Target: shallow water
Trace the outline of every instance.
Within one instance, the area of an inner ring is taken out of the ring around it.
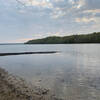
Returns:
[[[66,100],[100,100],[100,44],[59,44],[57,45],[0,45],[0,53],[11,52],[22,52],[29,51],[27,52],[40,51],[60,51],[59,53],[53,54],[41,54],[43,55],[38,54],[28,55],[24,55],[8,56],[0,57],[0,67],[4,68],[15,75],[22,77],[29,82],[30,82],[35,85],[47,88],[49,88],[53,94],[54,93],[57,96]]]

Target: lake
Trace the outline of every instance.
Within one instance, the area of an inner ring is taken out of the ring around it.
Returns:
[[[13,74],[23,78],[34,85],[50,89],[51,93],[55,94],[58,97],[62,98],[66,100],[100,100],[100,44],[58,44],[54,45],[48,44],[50,45],[0,45],[0,53],[4,53],[21,52],[27,52],[48,51],[59,51],[58,53],[52,54],[38,54],[24,55],[4,56],[0,56],[0,66],[8,71]]]

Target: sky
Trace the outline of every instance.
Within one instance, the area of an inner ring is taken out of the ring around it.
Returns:
[[[85,34],[95,32],[100,32],[100,0],[0,0],[0,43],[18,43],[25,42],[31,39],[44,38],[42,37],[53,36],[62,36],[76,34]]]

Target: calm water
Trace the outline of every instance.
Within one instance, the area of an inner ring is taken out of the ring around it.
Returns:
[[[0,45],[0,53],[3,52],[14,52],[33,51],[53,51],[51,50],[57,51],[55,50],[60,51],[59,53],[55,54],[41,54],[43,55],[38,54],[28,55],[24,55],[8,56],[0,57],[0,67],[4,68],[15,75],[17,75],[21,77],[35,85],[43,87],[48,88],[57,96],[66,100],[100,100],[100,44],[67,44],[65,45]]]

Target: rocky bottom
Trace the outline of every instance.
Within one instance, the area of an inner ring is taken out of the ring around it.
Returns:
[[[24,80],[23,79],[18,77],[19,76],[14,76],[11,74],[10,74],[4,70],[5,69],[0,68],[0,100],[62,100],[57,98],[56,99],[55,95],[50,93],[50,90],[46,89],[43,89],[39,87],[34,86],[28,83]]]

